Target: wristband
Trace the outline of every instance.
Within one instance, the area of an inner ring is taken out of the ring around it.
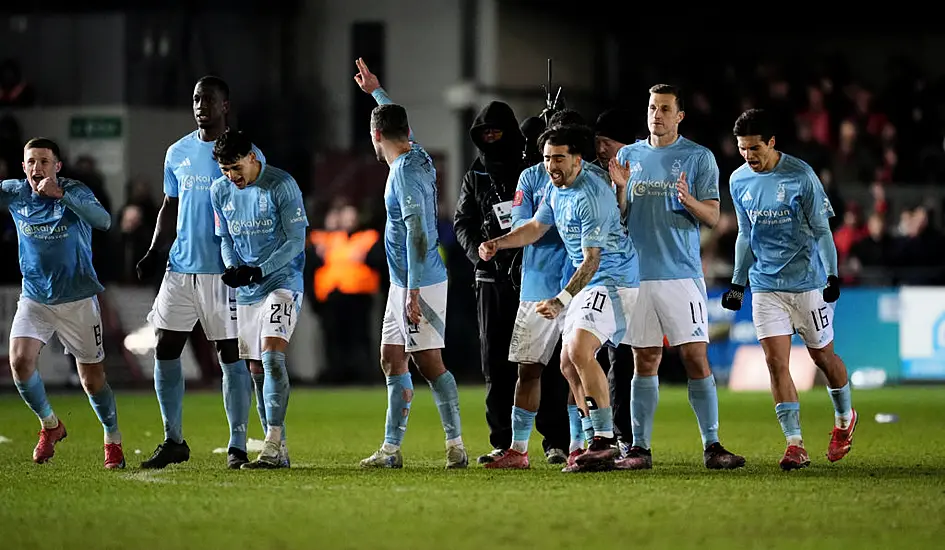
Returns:
[[[555,298],[562,303],[564,307],[568,307],[569,304],[572,299],[572,297],[570,293],[563,289]]]

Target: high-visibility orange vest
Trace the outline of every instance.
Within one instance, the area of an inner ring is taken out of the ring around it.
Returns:
[[[310,232],[309,239],[313,246],[320,247],[324,250],[323,259],[324,265],[315,271],[313,280],[316,298],[320,301],[324,301],[332,291],[336,290],[344,294],[372,294],[379,291],[380,275],[365,264],[365,257],[378,240],[379,234],[375,229],[356,232],[350,235],[343,231],[314,231]]]

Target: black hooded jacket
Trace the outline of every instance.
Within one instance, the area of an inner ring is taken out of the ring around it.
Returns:
[[[528,166],[523,157],[526,142],[511,107],[506,103],[494,101],[486,105],[476,118],[470,130],[470,137],[479,150],[479,156],[464,176],[454,219],[454,228],[457,239],[476,269],[476,281],[505,282],[509,280],[509,271],[515,250],[501,250],[490,262],[484,262],[479,258],[478,247],[482,242],[506,234],[509,229],[502,229],[493,209],[494,205],[501,202],[512,201],[520,174]],[[491,144],[481,140],[481,132],[487,128],[502,130],[502,137]]]

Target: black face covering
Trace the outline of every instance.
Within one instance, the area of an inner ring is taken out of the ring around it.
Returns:
[[[494,176],[505,175],[520,169],[526,142],[511,107],[503,102],[493,101],[486,105],[477,116],[470,130],[470,137],[480,152],[480,157],[488,172]],[[486,143],[483,139],[483,131],[487,129],[501,130],[502,134],[501,138],[491,143]]]

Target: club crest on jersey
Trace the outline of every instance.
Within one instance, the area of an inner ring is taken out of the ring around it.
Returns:
[[[514,194],[512,206],[514,207],[521,206],[523,203],[524,194],[523,190],[516,190],[515,194]]]
[[[268,212],[269,206],[269,202],[265,195],[260,195],[258,201],[258,208],[260,213],[264,213]]]
[[[682,161],[679,159],[675,159],[672,164],[672,167],[670,172],[672,177],[675,179],[678,179],[681,173],[682,165]]]
[[[776,200],[781,203],[785,202],[786,194],[785,186],[782,182],[777,189],[776,196]]]

